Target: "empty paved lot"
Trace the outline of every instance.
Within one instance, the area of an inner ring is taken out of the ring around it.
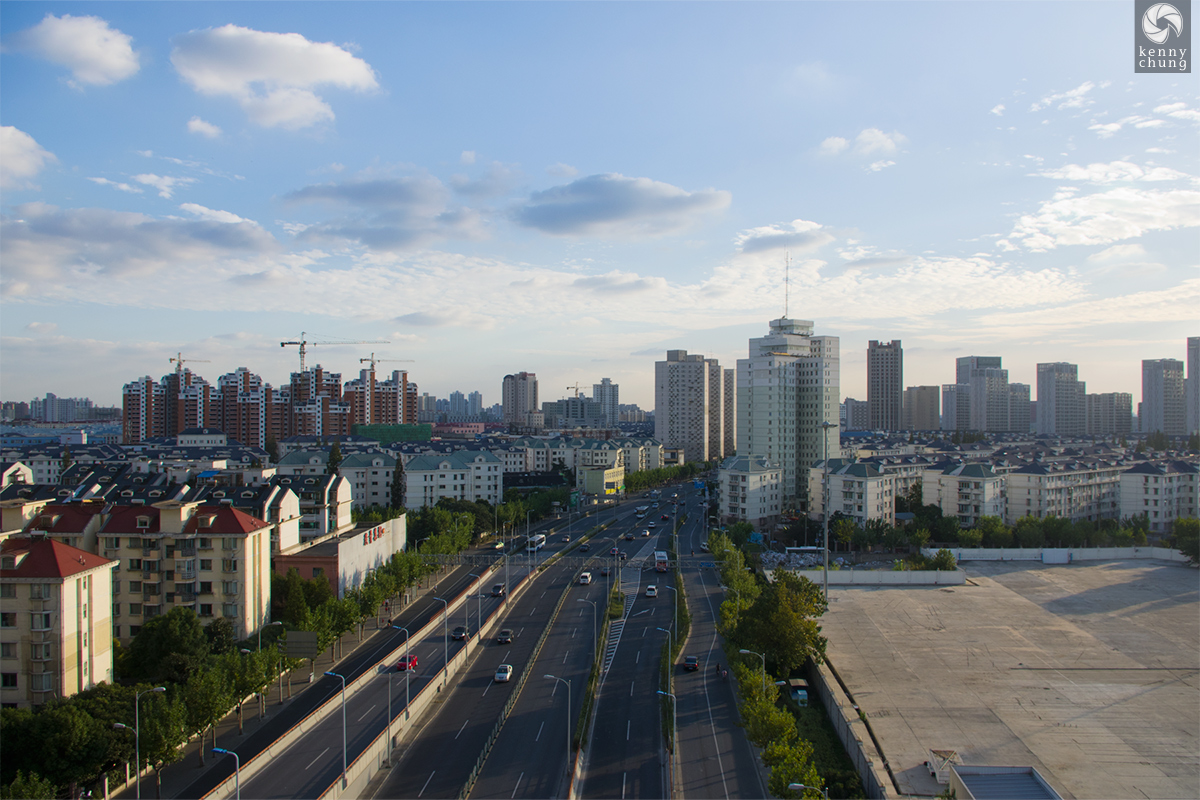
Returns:
[[[866,716],[904,793],[933,795],[938,789],[923,766],[929,748],[958,750],[966,764],[1033,765],[1066,798],[1200,798],[1200,574],[1193,568],[1164,562],[1132,560],[1058,566],[1025,563],[967,562],[968,585],[950,588],[833,588],[825,626],[830,660]]]

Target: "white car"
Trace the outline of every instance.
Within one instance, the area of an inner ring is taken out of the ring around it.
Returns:
[[[512,665],[506,664],[502,664],[498,666],[494,679],[495,682],[510,682],[513,671]]]
[[[657,589],[655,585],[648,585],[645,592],[645,597],[657,597]]]
[[[649,530],[644,529],[641,533],[642,537],[648,537],[651,535]]]

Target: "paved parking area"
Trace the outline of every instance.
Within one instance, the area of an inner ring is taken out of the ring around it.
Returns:
[[[967,586],[945,587],[831,589],[830,610],[824,621],[830,660],[868,720],[903,793],[930,796],[940,790],[923,764],[930,748],[958,750],[965,764],[1034,765],[1064,798],[1200,798],[1200,572],[1190,567],[1159,561],[1131,560],[1058,566],[1010,562],[966,563]]]

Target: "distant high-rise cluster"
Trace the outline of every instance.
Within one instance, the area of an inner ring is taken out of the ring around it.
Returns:
[[[1184,377],[1184,364],[1181,360],[1169,359],[1142,360],[1142,401],[1139,414],[1142,432],[1160,432],[1170,436],[1183,435],[1186,427]]]
[[[685,350],[671,350],[666,352],[666,360],[655,363],[655,436],[666,448],[683,448],[686,461],[701,462],[725,457],[727,406],[735,401],[731,393],[732,381],[728,381],[718,361],[698,354],[690,354]]]
[[[968,356],[956,359],[956,383],[942,386],[942,429],[947,430],[966,430],[996,432],[1028,432],[1030,421],[1030,387],[1026,384],[1008,382],[1008,370],[1003,368],[1000,356]]]

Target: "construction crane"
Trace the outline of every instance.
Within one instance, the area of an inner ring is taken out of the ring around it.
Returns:
[[[301,373],[305,371],[305,364],[306,350],[307,346],[326,345],[374,344],[390,344],[390,341],[380,340],[352,341],[348,340],[342,341],[310,341],[306,339],[306,332],[302,332],[299,341],[285,341],[280,343],[281,348],[291,345],[299,346],[300,368]]]
[[[398,363],[402,362],[409,363],[413,363],[412,359],[376,359],[373,351],[369,358],[359,358],[360,363],[370,362],[371,366],[371,372],[375,372],[375,363]]]
[[[575,399],[578,399],[581,387],[577,382],[574,386],[570,385],[564,388],[570,389],[574,389],[574,395]]]
[[[198,359],[183,359],[181,352],[177,352],[177,356],[169,358],[169,362],[176,364],[175,370],[177,374],[181,374],[184,362],[201,363],[212,363],[208,360]]]

